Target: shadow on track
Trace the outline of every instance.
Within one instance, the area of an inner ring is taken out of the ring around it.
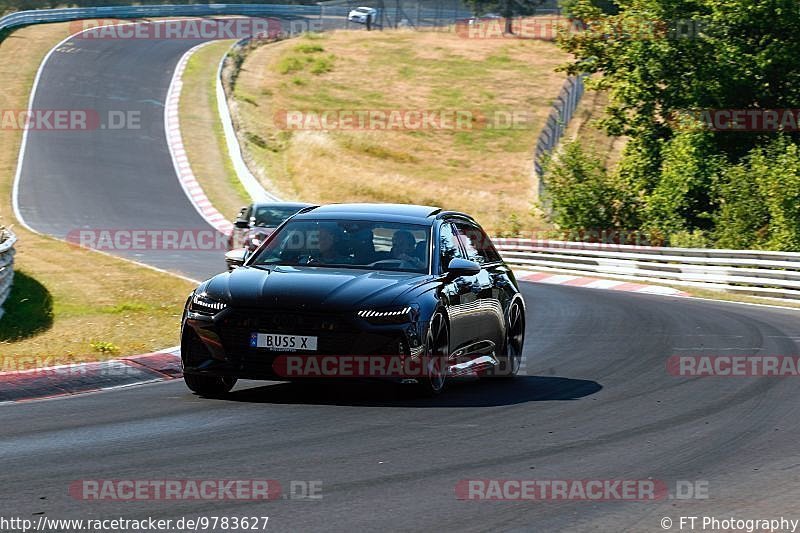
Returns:
[[[337,405],[387,407],[486,407],[518,404],[530,402],[576,400],[600,391],[603,387],[595,381],[555,377],[526,376],[509,381],[467,379],[449,382],[447,390],[440,397],[428,398],[414,396],[414,386],[367,381],[312,383],[281,383],[238,390],[229,393],[223,400],[253,403],[285,404]]]

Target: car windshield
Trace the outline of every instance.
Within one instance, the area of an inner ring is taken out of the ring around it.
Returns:
[[[403,223],[367,221],[323,220],[293,220],[281,228],[258,253],[250,265],[302,265],[328,267],[399,271],[427,273],[430,259],[429,248],[430,227]]]
[[[296,207],[274,206],[260,206],[255,209],[253,217],[255,226],[268,227],[277,227],[288,218],[297,212],[300,209]]]

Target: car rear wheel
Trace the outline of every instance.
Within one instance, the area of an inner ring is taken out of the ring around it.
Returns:
[[[201,396],[210,397],[216,397],[221,396],[229,392],[236,384],[238,378],[230,377],[220,377],[200,375],[184,374],[184,380],[188,388]]]
[[[424,367],[425,374],[418,382],[422,394],[429,396],[439,395],[444,389],[448,373],[449,347],[449,333],[447,323],[442,313],[437,312],[433,318],[426,339],[424,359]]]

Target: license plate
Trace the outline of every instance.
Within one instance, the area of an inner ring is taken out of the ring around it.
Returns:
[[[250,341],[250,346],[256,348],[264,348],[269,350],[292,351],[317,351],[317,336],[290,335],[265,333],[252,333]]]

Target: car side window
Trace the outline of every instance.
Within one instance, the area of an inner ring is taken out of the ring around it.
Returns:
[[[457,258],[465,258],[460,248],[457,235],[453,226],[450,223],[446,223],[441,226],[440,235],[440,264],[443,271],[452,259]]]
[[[464,222],[456,222],[456,228],[458,232],[458,237],[467,253],[467,259],[482,265],[500,261],[501,257],[494,247],[489,238],[482,229],[475,225]]]

